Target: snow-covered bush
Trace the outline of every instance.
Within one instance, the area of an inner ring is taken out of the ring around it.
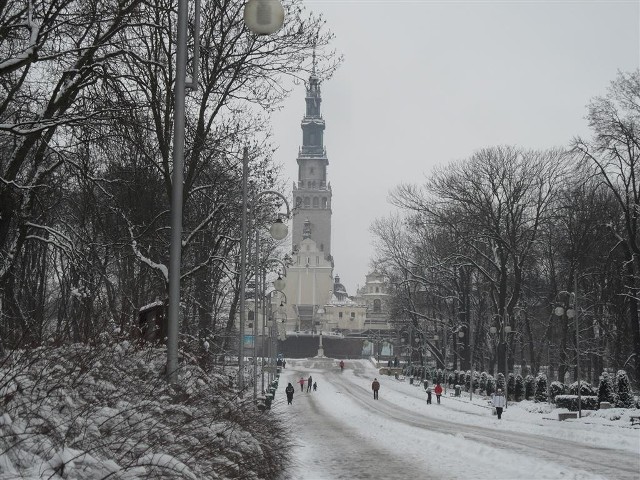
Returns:
[[[505,377],[503,373],[498,373],[496,377],[496,389],[501,389],[504,393],[505,389]]]
[[[616,395],[617,393],[616,405],[617,407],[626,408],[633,408],[635,405],[635,401],[633,396],[631,390],[629,379],[627,374],[625,370],[618,370],[616,377]]]
[[[603,372],[600,378],[599,386],[598,391],[598,396],[599,402],[608,402],[612,405],[616,405],[616,395],[612,377],[608,372]]]
[[[514,397],[516,401],[521,401],[524,397],[524,381],[522,376],[518,374],[518,375],[515,376]]]
[[[513,373],[509,373],[508,375],[508,379],[507,392],[509,396],[509,398],[514,398],[515,386],[515,378]]]
[[[471,390],[471,380],[472,380],[470,371],[466,371],[464,374],[464,388],[467,392]]]
[[[547,385],[547,375],[540,373],[536,378],[536,384],[534,397],[535,401],[540,402],[546,402],[548,398]]]
[[[290,451],[286,427],[275,414],[264,416],[249,400],[239,399],[236,392],[227,388],[227,374],[203,371],[196,360],[183,352],[178,385],[169,385],[162,374],[166,364],[166,348],[141,347],[125,342],[109,345],[99,342],[95,347],[80,344],[58,347],[44,347],[12,353],[12,361],[0,365],[0,395],[3,401],[3,413],[0,425],[0,449],[3,453],[1,470],[11,478],[69,478],[84,480],[104,478],[157,479],[241,478],[277,478],[289,461]]]
[[[555,398],[555,403],[558,408],[565,408],[571,411],[578,411],[578,395],[557,395]],[[596,410],[599,408],[598,397],[596,396],[582,396],[580,400],[580,406],[582,410]]]
[[[525,378],[524,382],[525,386],[525,399],[527,400],[531,399],[534,395],[535,391],[535,379],[536,378],[531,375],[527,375]]]
[[[479,388],[481,392],[486,392],[487,380],[488,376],[486,372],[483,371],[480,375],[479,380]]]
[[[598,392],[589,383],[582,380],[580,383],[580,388],[581,392],[580,392],[582,396],[597,396]],[[578,381],[572,383],[567,387],[566,391],[571,395],[578,395]]]
[[[496,390],[496,382],[495,378],[491,375],[487,375],[486,391],[486,395],[492,395]]]
[[[550,400],[553,401],[555,400],[556,396],[563,395],[566,393],[566,387],[562,382],[558,381],[552,381],[549,387],[549,390]]]

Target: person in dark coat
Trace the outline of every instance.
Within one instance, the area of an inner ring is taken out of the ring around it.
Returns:
[[[380,388],[380,384],[376,377],[372,383],[372,387],[374,399],[378,399],[378,393]]]
[[[432,402],[432,392],[431,387],[427,386],[426,390],[427,396],[427,404],[431,404]]]
[[[288,383],[288,385],[285,390],[286,395],[288,404],[292,404],[292,401],[294,393],[294,388],[292,384],[290,383]]]
[[[312,376],[309,376],[307,382],[307,392],[310,392],[312,388]]]
[[[313,384],[313,391],[316,391],[317,389],[317,384],[315,381]]]

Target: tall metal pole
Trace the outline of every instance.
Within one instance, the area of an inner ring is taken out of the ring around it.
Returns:
[[[240,278],[240,311],[239,334],[239,362],[238,379],[239,395],[243,396],[244,384],[244,345],[245,329],[246,291],[246,268],[247,232],[247,219],[248,189],[247,185],[248,175],[248,148],[244,146],[243,153],[242,186],[242,202],[241,225]]]
[[[178,382],[178,332],[180,305],[180,282],[182,222],[184,167],[185,105],[185,88],[186,78],[188,9],[187,0],[178,2],[177,44],[176,59],[176,76],[174,94],[174,137],[170,224],[171,228],[170,243],[169,276],[169,298],[167,336],[167,379],[169,383],[174,384]]]
[[[262,277],[259,273],[260,265],[260,237],[258,228],[256,228],[255,242],[254,271],[254,295],[255,301],[253,331],[253,375],[254,379],[253,388],[253,397],[255,401],[257,397],[257,353],[256,349],[257,345],[256,341],[257,335],[257,328],[258,312],[263,311],[260,307],[262,300],[262,291],[260,287]],[[252,204],[252,214],[255,219],[255,204]]]
[[[578,391],[578,415],[581,419],[581,388],[580,365],[579,335],[578,313],[577,290],[577,268],[574,280],[574,313],[576,336],[576,368]]]

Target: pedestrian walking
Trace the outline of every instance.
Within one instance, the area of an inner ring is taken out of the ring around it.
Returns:
[[[313,391],[316,391],[317,389],[317,384],[315,381],[313,384]]]
[[[436,394],[437,403],[440,404],[440,398],[442,394],[443,389],[439,382],[438,382],[435,387],[434,390],[435,396]]]
[[[286,395],[288,404],[292,404],[293,397],[294,393],[294,388],[292,384],[292,383],[289,382],[288,385],[285,390]]]
[[[307,382],[307,392],[310,392],[312,388],[312,376],[309,376]]]
[[[380,388],[380,384],[376,377],[375,379],[374,377],[374,382],[373,380],[372,385],[373,395],[374,399],[378,399],[378,393]]]
[[[284,358],[282,364],[283,364],[283,368],[286,368],[286,361]]]
[[[304,390],[304,385],[305,381],[303,377],[301,377],[298,382],[299,383],[301,388],[301,392],[305,391]]]
[[[432,402],[432,392],[431,387],[427,387],[426,391],[427,395],[427,404],[431,404]]]
[[[504,394],[501,389],[498,389],[496,393],[492,396],[492,403],[496,411],[499,420],[502,416],[503,409],[506,405],[506,398]]]

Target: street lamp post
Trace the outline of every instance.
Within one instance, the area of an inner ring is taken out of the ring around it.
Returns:
[[[316,314],[318,315],[320,327],[319,336],[319,345],[318,350],[317,357],[324,357],[324,353],[322,341],[323,326],[325,310],[325,309],[321,307],[317,309]]]
[[[501,315],[495,315],[499,320],[500,329],[500,333],[499,344],[501,346],[504,353],[504,366],[505,388],[505,409],[507,408],[508,400],[508,362],[507,341],[506,336],[512,332],[511,327],[508,323],[507,319],[503,319]],[[490,334],[495,334],[499,332],[496,326],[490,326]],[[498,350],[500,351],[500,347]]]
[[[178,2],[176,53],[176,75],[174,89],[174,146],[172,154],[173,164],[170,213],[170,243],[168,279],[169,285],[169,305],[167,315],[167,381],[173,385],[178,382],[178,341],[180,298],[180,275],[182,240],[182,223],[184,168],[184,151],[186,114],[185,110],[187,81],[186,77],[188,38],[188,0]],[[284,21],[284,9],[278,0],[248,0],[244,12],[244,23],[256,35],[271,35],[280,29]],[[199,50],[200,0],[195,1],[194,49],[194,69],[192,78],[189,86],[194,89],[197,85]],[[243,165],[243,193],[246,193],[246,179]],[[243,217],[246,221],[246,201],[243,205]],[[246,254],[246,237],[243,237],[243,244]]]
[[[568,319],[574,319],[574,327],[576,332],[576,336],[575,340],[576,344],[576,369],[578,397],[578,417],[581,418],[581,389],[580,366],[579,332],[577,296],[577,274],[574,279],[574,292],[562,291],[558,292],[556,299],[561,295],[567,298],[567,303],[563,302],[563,305],[556,306],[554,313],[556,316],[561,317],[566,314]]]
[[[248,200],[248,152],[245,146],[243,154],[243,205],[241,233],[242,237],[241,242],[240,319],[239,376],[239,388],[241,396],[244,388],[244,339],[245,335],[244,328],[246,301],[246,248],[249,226],[248,211],[254,220],[255,236],[254,279],[254,294],[255,312],[260,311],[261,290],[260,285],[261,276],[259,272],[260,266],[260,233],[255,221],[255,211],[258,200],[267,195],[274,195],[279,197],[285,204],[287,211],[286,218],[290,217],[290,208],[286,197],[279,192],[272,190],[267,190],[257,193],[253,199],[249,208],[247,208]],[[287,237],[288,231],[287,227],[279,217],[271,226],[269,230],[271,236],[276,240],[281,240]],[[254,398],[257,398],[257,385],[255,381],[257,373],[255,332],[256,332],[254,319],[254,348],[253,352],[254,366],[254,386],[253,390]],[[286,270],[286,265],[281,260],[270,258],[266,261],[279,261]],[[279,289],[276,285],[276,290],[283,290],[285,286],[281,285]],[[284,281],[279,277],[280,282]]]

